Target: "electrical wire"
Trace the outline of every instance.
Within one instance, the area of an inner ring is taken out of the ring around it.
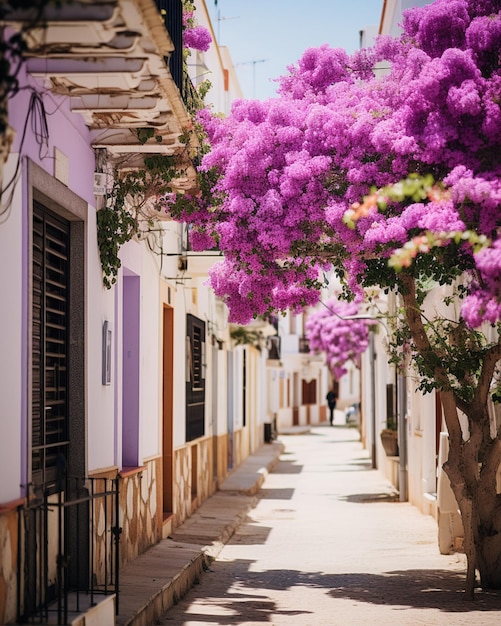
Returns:
[[[41,154],[44,146],[48,149],[48,142],[49,136],[46,111],[42,98],[38,92],[32,88],[29,88],[31,92],[30,96],[30,100],[23,127],[18,150],[18,156],[14,172],[10,179],[0,191],[0,224],[5,222],[9,217],[12,206],[13,198],[17,183],[21,174],[21,164],[23,156],[23,149],[26,137],[29,122],[31,121],[31,130],[39,146],[39,156],[42,160],[46,155]],[[8,192],[7,199],[5,193]]]

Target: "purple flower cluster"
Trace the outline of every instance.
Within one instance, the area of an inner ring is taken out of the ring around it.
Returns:
[[[368,332],[370,321],[361,319],[349,319],[358,314],[359,305],[353,302],[348,303],[332,299],[326,303],[327,307],[319,309],[308,316],[305,328],[306,335],[311,351],[315,353],[325,353],[326,361],[334,377],[338,379],[347,372],[345,365],[350,361],[359,366],[360,355],[364,353],[368,346]]]
[[[501,240],[496,240],[491,247],[482,249],[475,255],[476,265],[480,279],[473,282],[470,292],[463,305],[463,315],[472,327],[478,326],[484,321],[495,323],[501,319],[501,303],[500,299],[501,289]]]
[[[185,48],[189,48],[201,51],[207,51],[212,43],[212,38],[209,32],[205,27],[199,26],[193,26],[195,27],[185,29],[183,36],[183,44]]]
[[[374,47],[352,55],[326,46],[307,50],[297,64],[288,68],[289,74],[279,80],[278,96],[265,102],[236,100],[229,116],[222,120],[205,112],[199,116],[212,149],[203,159],[201,173],[216,172],[219,177],[212,191],[217,203],[198,200],[184,216],[219,244],[226,260],[211,273],[211,285],[227,303],[234,321],[245,322],[253,315],[274,309],[298,308],[314,300],[319,277],[327,261],[344,272],[353,291],[365,281],[369,258],[389,259],[395,250],[427,233],[474,232],[487,237],[493,245],[479,253],[465,242],[461,250],[464,267],[473,272],[470,297],[462,313],[471,326],[500,317],[500,303],[498,236],[501,230],[501,69],[501,10],[497,0],[436,0],[430,5],[405,11],[401,38],[380,37]],[[361,205],[362,199],[378,189],[408,178],[412,174],[430,175],[446,184],[448,194]],[[442,258],[455,271],[453,254]],[[390,69],[384,74],[376,70],[379,61]],[[454,245],[454,238],[443,238],[443,246]]]
[[[183,13],[182,17],[183,27],[183,47],[187,49],[193,49],[205,52],[208,50],[212,42],[212,38],[208,30],[204,27],[197,25],[195,15],[194,17],[195,9],[193,0],[183,0]]]

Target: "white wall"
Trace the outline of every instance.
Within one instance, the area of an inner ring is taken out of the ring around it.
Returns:
[[[188,308],[189,300],[191,300],[192,294],[191,290],[187,288],[181,287],[173,293],[174,323],[174,370],[173,393],[173,414],[174,418],[173,441],[174,448],[184,446],[186,439],[185,413],[186,391],[186,315]]]
[[[26,367],[26,340],[25,336],[26,322],[26,285],[22,254],[23,214],[21,190],[22,184],[18,183],[15,187],[10,210],[0,218],[0,282],[3,302],[0,306],[0,473],[0,502],[6,502],[16,499],[20,496],[20,484],[27,479],[22,475],[21,438],[21,429],[27,420],[25,398],[27,390],[25,377]],[[10,179],[14,172],[17,155],[12,153],[4,171],[4,182]]]
[[[402,17],[403,11],[413,7],[421,7],[432,3],[433,0],[387,0],[383,24],[382,34],[389,34],[393,36],[397,36],[401,34],[402,30],[400,26],[402,22]]]
[[[158,424],[161,417],[161,395],[162,389],[159,368],[159,360],[158,356],[162,349],[160,341],[160,314],[162,310],[160,302],[159,277],[157,269],[151,254],[144,243],[141,247],[143,257],[142,262],[143,273],[141,283],[141,325],[140,332],[141,336],[140,377],[140,438],[139,457],[142,462],[154,456],[158,456],[161,451],[161,442],[158,437]]]
[[[217,407],[217,431],[218,437],[228,432],[227,389],[227,382],[228,378],[227,365],[227,352],[224,350],[219,350],[217,358],[218,364],[218,384]]]
[[[205,103],[213,107],[214,111],[228,114],[232,103],[235,98],[242,98],[243,96],[233,64],[230,52],[225,46],[217,47],[216,42],[217,33],[214,28],[218,25],[211,24],[205,0],[195,0],[196,9],[194,15],[197,25],[207,28],[211,34],[213,40],[207,52],[203,52],[192,50],[188,62],[188,68],[190,76],[195,86],[207,79],[211,82],[212,86],[205,99]],[[224,74],[225,69],[228,73],[227,88],[226,90]]]
[[[243,369],[244,349],[242,346],[238,346],[233,350],[234,357],[233,361],[234,373],[234,379],[233,377],[234,385],[233,397],[234,405],[234,429],[236,430],[243,427],[243,411],[242,407],[243,389],[243,380],[242,375]]]
[[[86,338],[86,392],[88,471],[118,465],[121,459],[117,449],[117,438],[121,431],[117,429],[116,421],[121,414],[121,397],[119,393],[121,389],[120,370],[117,366],[117,347],[122,345],[118,339],[121,335],[121,324],[115,313],[116,289],[107,290],[102,283],[102,273],[96,243],[94,247],[91,242],[96,242],[96,222],[94,209],[90,208],[89,213],[87,239],[89,243],[87,258]],[[112,365],[110,385],[102,385],[102,352],[103,346],[102,333],[105,320],[109,323],[112,333]],[[116,396],[120,398],[119,406],[115,407]]]

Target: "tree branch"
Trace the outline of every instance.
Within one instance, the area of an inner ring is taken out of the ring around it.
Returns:
[[[474,398],[472,403],[482,407],[486,407],[490,391],[490,387],[494,373],[496,364],[501,358],[501,340],[499,340],[497,344],[491,347],[485,354],[482,365]]]
[[[435,353],[430,342],[423,324],[420,308],[417,303],[415,279],[409,274],[403,273],[400,277],[402,295],[406,319],[408,325],[417,350],[426,359],[428,354]],[[462,442],[462,432],[457,412],[459,405],[458,399],[451,389],[448,377],[444,368],[434,365],[434,378],[442,386],[441,397],[446,422],[449,435],[450,447],[455,449],[455,458],[459,459]]]

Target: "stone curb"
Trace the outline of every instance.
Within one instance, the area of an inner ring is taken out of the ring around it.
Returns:
[[[116,619],[117,626],[151,626],[186,594],[217,557],[222,549],[245,519],[248,512],[256,506],[258,493],[268,474],[275,467],[285,446],[278,441],[271,444],[264,444],[257,452],[246,459],[222,484],[217,492],[210,497],[179,527],[174,530],[171,537],[163,540],[123,568],[121,577],[120,612]]]

